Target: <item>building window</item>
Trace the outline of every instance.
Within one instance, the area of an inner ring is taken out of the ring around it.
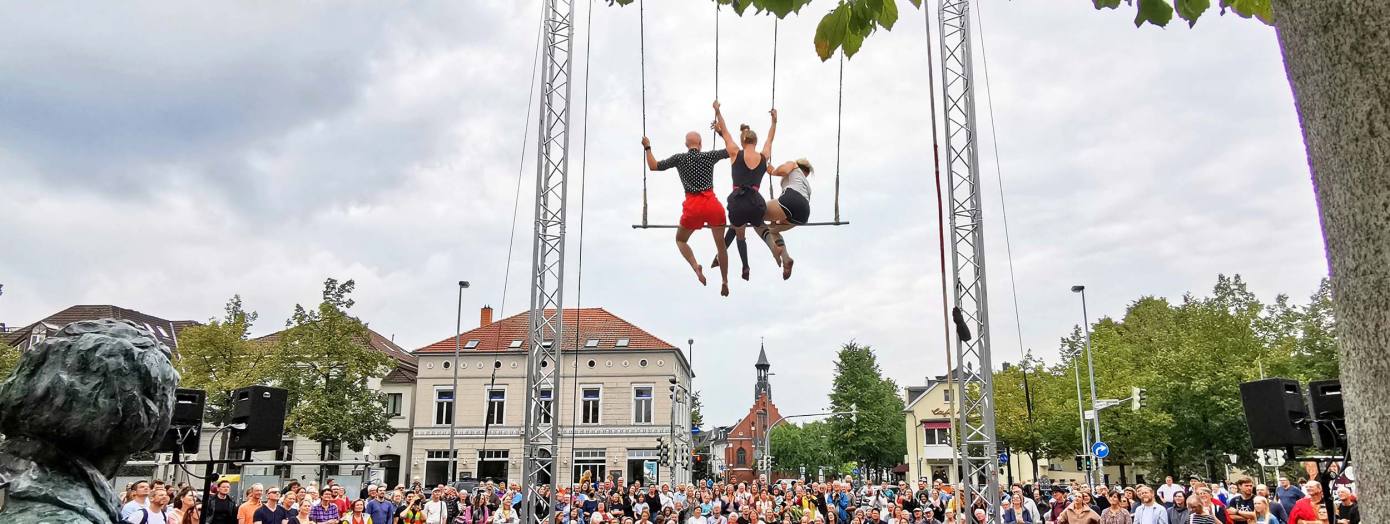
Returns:
[[[40,326],[36,326],[32,332],[30,339],[30,348],[36,346],[46,338],[46,330],[41,324]]]
[[[745,466],[747,463],[747,453],[745,449],[740,447],[736,451],[736,465],[741,466]]]
[[[386,412],[389,417],[398,417],[402,416],[402,407],[403,393],[388,393],[386,396]]]
[[[582,424],[600,424],[600,410],[601,388],[593,387],[585,387],[582,392]]]
[[[951,445],[950,432],[949,428],[937,428],[935,429],[929,428],[925,430],[925,445]]]
[[[485,424],[503,424],[505,417],[506,389],[487,389],[488,401],[485,419]]]
[[[553,395],[552,390],[546,389],[540,391],[539,406],[541,423],[546,424],[550,423],[552,416]]]
[[[434,425],[447,425],[453,423],[454,407],[454,393],[452,389],[435,389],[435,402]]]
[[[598,347],[600,340],[597,338],[591,338],[586,341],[585,346],[587,348],[594,348]]]
[[[425,473],[425,485],[432,486],[448,482],[450,474],[450,457],[457,458],[457,449],[451,453],[447,450],[427,450]]]
[[[464,344],[464,349],[473,349],[477,348],[479,344],[479,340],[475,339],[471,339]]]
[[[633,388],[633,422],[636,424],[651,424],[653,407],[652,396],[653,387],[649,386],[639,386]]]
[[[615,347],[620,348],[624,347],[628,347],[631,339],[625,338],[618,338],[615,343]]]
[[[283,439],[276,451],[275,458],[276,461],[282,461],[286,462],[294,460],[293,448],[294,444],[294,440],[290,439]],[[291,466],[287,465],[277,465],[274,469],[276,475],[282,478],[292,477]]]
[[[948,388],[943,391],[943,397],[945,402],[952,402],[952,389]]]
[[[478,462],[476,478],[484,481],[491,480],[505,482],[508,478],[508,468],[510,451],[503,449],[488,449],[486,450],[478,450]]]
[[[522,340],[514,340],[509,344],[509,348],[520,348],[522,344]]]
[[[342,460],[341,455],[341,442],[329,440],[321,442],[321,448],[320,459],[323,461],[337,461]],[[323,465],[325,475],[339,475],[339,466],[335,465]]]

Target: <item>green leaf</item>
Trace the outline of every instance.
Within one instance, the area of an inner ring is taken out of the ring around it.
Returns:
[[[1096,9],[1108,8],[1109,9],[1114,9],[1118,8],[1121,3],[1121,0],[1093,0],[1093,4]]]
[[[882,10],[878,15],[878,24],[887,30],[891,30],[898,19],[899,15],[896,5],[896,0],[884,0]]]
[[[865,38],[866,37],[853,32],[847,32],[842,48],[842,52],[846,55],[846,58],[852,58],[860,49]]]
[[[1175,4],[1177,15],[1182,19],[1188,22],[1189,27],[1193,27],[1201,15],[1211,7],[1211,0],[1177,0]]]
[[[845,3],[841,5],[823,17],[817,27],[814,40],[817,53],[822,61],[828,60],[833,54],[834,50],[840,47],[845,41],[850,16],[850,12]]]
[[[796,7],[796,0],[762,0],[759,7],[772,13],[779,19],[784,18]]]
[[[1273,25],[1272,14],[1272,6],[1270,0],[1220,0],[1221,14],[1224,15],[1226,8],[1230,9],[1243,18],[1251,18],[1252,16],[1269,25]]]
[[[1135,22],[1136,27],[1142,26],[1143,23],[1147,22],[1160,27],[1165,27],[1172,19],[1174,12],[1173,7],[1165,0],[1138,0],[1138,7]]]
[[[910,0],[914,7],[920,9],[922,0]]]
[[[732,4],[736,15],[741,16],[743,15],[747,8],[753,4],[753,0],[735,0]]]

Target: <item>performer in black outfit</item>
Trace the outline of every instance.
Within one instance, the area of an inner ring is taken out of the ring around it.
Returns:
[[[768,204],[759,193],[760,182],[766,173],[777,124],[777,110],[770,110],[771,124],[761,154],[757,150],[757,135],[747,124],[741,125],[740,139],[743,149],[739,149],[723,124],[723,119],[716,108],[716,124],[724,139],[730,155],[733,189],[726,202],[731,229],[724,234],[725,247],[736,240],[742,265],[742,278],[747,281],[750,275],[745,230],[748,225],[760,229],[764,227],[764,217]],[[718,267],[717,259],[711,267]]]

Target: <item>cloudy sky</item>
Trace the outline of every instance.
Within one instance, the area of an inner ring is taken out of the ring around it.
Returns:
[[[313,303],[325,276],[357,280],[357,315],[408,349],[452,336],[457,279],[473,281],[464,299],[466,328],[484,303],[518,314],[528,303],[535,128],[525,119],[539,12],[537,0],[449,2],[334,2],[94,5],[57,2],[0,6],[0,225],[8,247],[0,261],[0,321],[21,326],[74,303],[112,303],[173,319],[214,317],[233,293],[261,314],[257,335],[280,328],[295,303]],[[1020,344],[1048,359],[1082,314],[1071,284],[1087,284],[1091,317],[1118,314],[1138,296],[1206,292],[1218,273],[1241,273],[1260,296],[1308,296],[1326,271],[1314,202],[1293,103],[1272,28],[1211,12],[1194,28],[1134,29],[1131,9],[1097,12],[1085,1],[982,1],[983,52],[975,51],[995,361],[1018,360]],[[633,231],[641,209],[641,97],[637,9],[613,7],[594,5],[587,158],[582,158],[583,73],[576,69],[566,304],[607,308],[675,344],[694,337],[697,380],[714,423],[733,423],[749,405],[758,339],[764,338],[773,364],[775,397],[785,414],[824,408],[837,346],[850,339],[876,347],[885,374],[909,385],[944,371],[926,40],[922,13],[901,0],[902,20],[892,32],[875,34],[845,69],[840,208],[850,227],[795,230],[786,237],[798,263],[795,278],[783,283],[763,247],[752,244],[752,282],[735,281],[729,299],[698,285],[675,251],[669,230]],[[714,93],[713,4],[704,0],[664,0],[646,6],[646,126],[658,153],[676,153],[683,132],[706,126]],[[817,18],[835,2],[820,0],[779,28],[777,158],[809,157],[820,168],[814,179],[813,218],[830,220],[836,159],[836,62],[819,63],[810,41]],[[724,15],[719,92],[729,119],[765,130],[772,83],[772,19]],[[672,223],[678,214],[681,188],[671,173],[650,177],[651,222]],[[1022,337],[1013,310],[996,166],[1006,195]],[[505,271],[519,172],[521,205],[509,285]],[[991,130],[981,62],[987,55],[996,131]],[[707,235],[692,242],[701,260],[713,255]]]

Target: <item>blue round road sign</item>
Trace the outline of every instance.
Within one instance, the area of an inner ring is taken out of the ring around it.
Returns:
[[[1107,444],[1102,441],[1094,443],[1091,448],[1092,454],[1098,458],[1103,459],[1109,455],[1110,449]]]
[[[1009,461],[1009,457],[1007,453],[1000,453],[998,456],[998,460],[999,464],[1003,465],[1007,465]]]

